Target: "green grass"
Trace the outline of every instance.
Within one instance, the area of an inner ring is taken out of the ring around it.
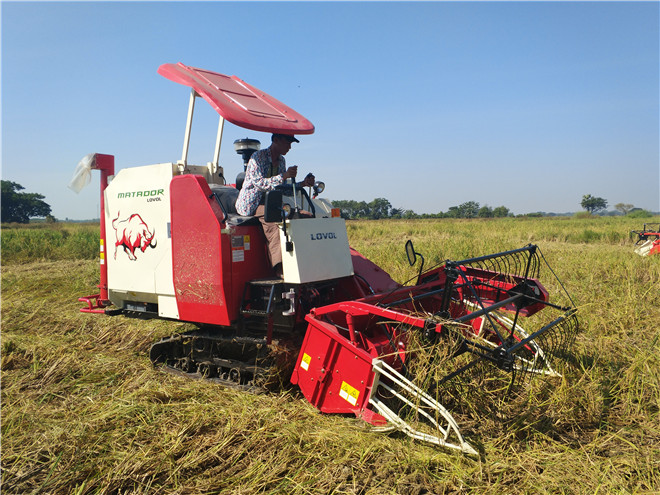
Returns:
[[[356,418],[320,414],[293,388],[270,394],[253,395],[153,371],[147,353],[152,342],[186,327],[174,322],[133,320],[78,313],[77,297],[94,292],[98,279],[98,227],[62,225],[55,229],[2,229],[2,493],[232,493],[338,494],[423,493],[658,493],[660,482],[660,256],[643,258],[634,254],[628,232],[642,226],[626,218],[531,218],[482,220],[361,221],[348,223],[350,244],[402,281],[415,277],[417,267],[409,267],[402,246],[410,238],[429,266],[447,259],[459,259],[518,247],[536,242],[579,306],[582,328],[573,351],[574,356],[561,379],[534,381],[534,393],[510,404],[494,404],[461,416],[470,440],[482,454],[477,460],[413,441],[404,436],[375,434]],[[75,252],[64,247],[77,234],[91,237]],[[558,287],[544,275],[543,281],[552,292]]]
[[[65,260],[98,259],[99,253],[99,224],[64,224],[60,223],[52,224],[40,223],[27,225],[15,224],[3,224],[1,232],[1,251],[3,264],[32,262],[38,260]]]

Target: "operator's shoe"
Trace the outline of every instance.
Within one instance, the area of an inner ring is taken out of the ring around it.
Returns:
[[[283,270],[282,263],[277,263],[273,268],[276,277],[277,277],[281,279],[283,278]]]

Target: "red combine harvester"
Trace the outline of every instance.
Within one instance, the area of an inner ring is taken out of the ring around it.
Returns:
[[[631,235],[635,233],[638,237],[635,246],[634,252],[642,256],[648,256],[658,254],[660,254],[660,223],[645,223],[642,230],[631,231]]]
[[[78,166],[70,187],[77,190],[89,181],[90,170],[101,170],[101,214],[100,293],[79,299],[87,304],[81,311],[139,318],[156,318],[193,323],[197,329],[164,339],[153,344],[149,355],[155,366],[245,389],[264,389],[282,377],[299,386],[305,397],[322,412],[354,414],[381,430],[399,430],[417,439],[475,454],[446,405],[463,400],[450,392],[469,372],[502,374],[511,387],[530,374],[558,376],[555,359],[567,350],[579,328],[575,305],[550,269],[559,296],[553,302],[538,277],[545,260],[535,245],[443,264],[424,270],[424,260],[409,240],[404,247],[411,265],[422,262],[413,285],[403,285],[393,280],[385,271],[349,247],[345,224],[329,201],[318,198],[325,185],[318,183],[308,191],[294,184],[266,193],[266,219],[279,225],[283,259],[283,277],[276,277],[267,261],[265,237],[258,219],[237,215],[234,205],[243,179],[239,173],[235,185],[228,185],[218,163],[224,120],[246,129],[271,133],[311,134],[315,127],[299,113],[237,78],[177,64],[165,64],[157,71],[165,77],[192,88],[182,158],[179,162],[124,168],[115,174],[113,155],[88,154]],[[204,166],[187,164],[188,146],[196,97],[202,97],[221,115],[213,161]],[[260,143],[252,138],[233,143],[246,164]],[[314,218],[299,218],[300,208],[312,212]]]

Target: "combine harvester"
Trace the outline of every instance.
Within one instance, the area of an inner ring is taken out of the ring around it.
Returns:
[[[634,252],[642,256],[648,256],[658,254],[660,254],[660,223],[645,223],[642,230],[631,231],[631,235],[635,233],[638,237],[635,246]]]
[[[283,377],[299,387],[307,400],[324,413],[354,414],[381,430],[398,430],[418,439],[475,455],[447,406],[461,407],[464,396],[450,392],[468,375],[486,384],[493,373],[506,377],[504,382],[513,387],[530,374],[559,376],[554,359],[566,351],[578,330],[575,305],[550,269],[559,297],[552,301],[538,277],[545,260],[534,244],[505,252],[445,263],[425,270],[423,259],[409,240],[404,247],[411,265],[421,261],[414,285],[397,284],[385,271],[349,247],[345,222],[327,200],[316,198],[325,186],[320,182],[308,191],[293,185],[266,193],[266,221],[279,223],[283,259],[283,278],[276,278],[267,260],[265,235],[257,218],[237,215],[234,205],[242,180],[240,173],[234,185],[228,185],[218,162],[224,122],[264,133],[313,134],[312,123],[284,104],[237,78],[177,64],[163,64],[157,72],[169,79],[192,88],[182,158],[177,162],[125,168],[115,174],[113,155],[88,154],[78,166],[70,187],[77,190],[88,181],[92,169],[101,172],[101,206],[100,293],[79,299],[87,304],[81,311],[146,319],[158,318],[195,324],[197,329],[154,342],[149,354],[155,366],[249,390],[262,390]],[[200,96],[221,115],[213,161],[203,166],[186,162],[195,103]],[[251,153],[260,147],[257,140],[245,139],[233,143],[246,164]],[[312,212],[314,218],[298,218],[300,208]]]

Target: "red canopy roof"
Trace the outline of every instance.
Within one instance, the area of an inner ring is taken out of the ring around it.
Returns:
[[[226,120],[241,127],[258,131],[288,134],[310,134],[314,132],[314,127],[312,123],[294,110],[262,91],[246,83],[237,77],[225,75],[179,64],[164,64],[159,67],[158,73],[171,80],[192,88],[201,96]]]

